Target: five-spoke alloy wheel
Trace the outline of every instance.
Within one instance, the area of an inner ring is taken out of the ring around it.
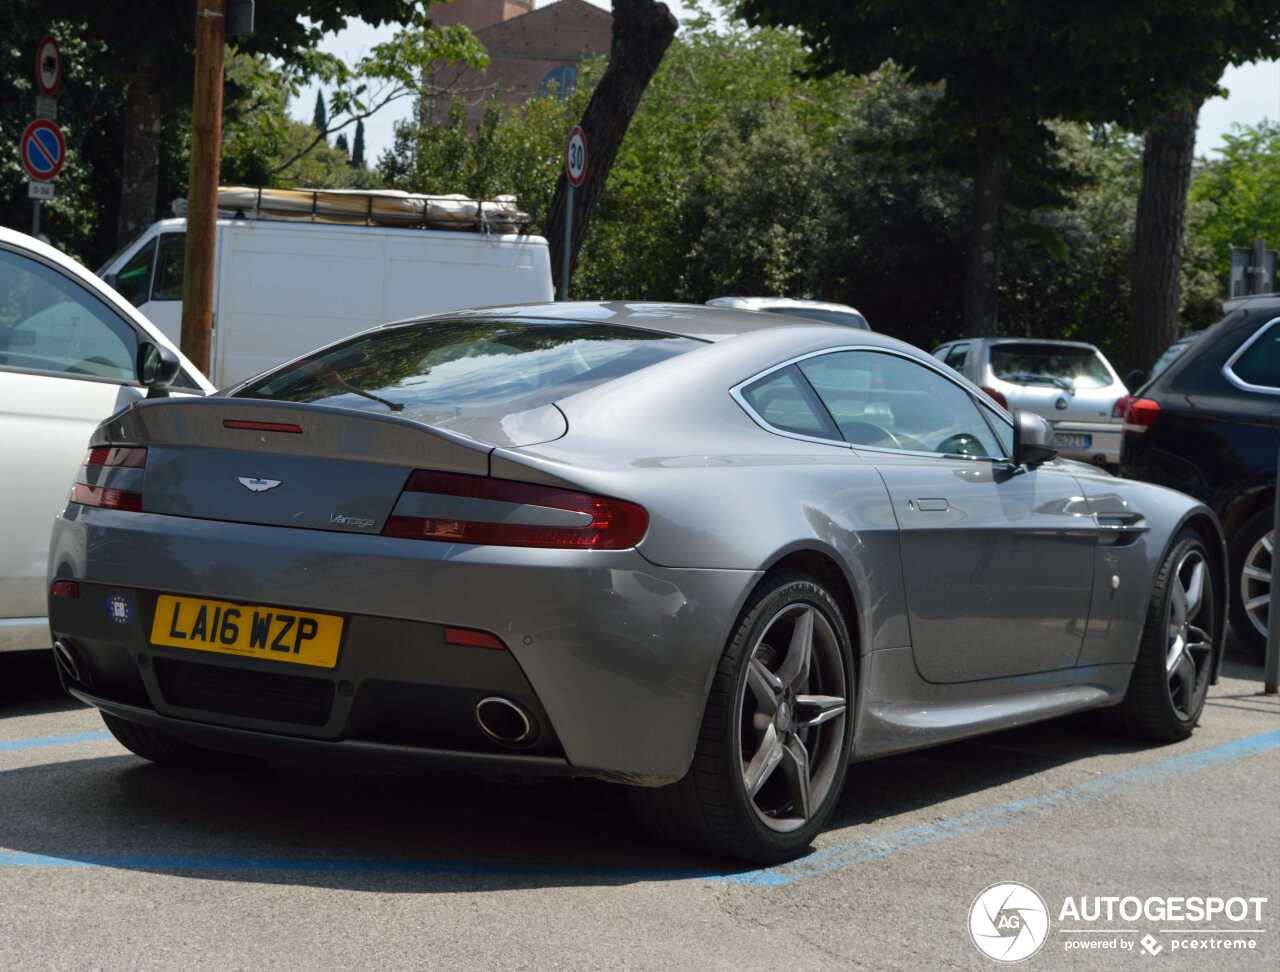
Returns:
[[[764,864],[786,861],[802,854],[825,823],[838,800],[848,765],[856,703],[854,655],[844,611],[827,585],[815,577],[780,570],[763,578],[737,621],[716,670],[689,772],[677,783],[654,789],[632,788],[632,796],[642,820],[653,834],[702,850]]]
[[[1141,738],[1163,741],[1177,741],[1189,737],[1201,714],[1216,662],[1222,617],[1217,598],[1216,569],[1201,535],[1188,527],[1175,538],[1157,573],[1128,691],[1114,715],[1123,731]]]

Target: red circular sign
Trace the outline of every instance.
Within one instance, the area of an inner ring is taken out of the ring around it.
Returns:
[[[27,126],[20,139],[20,155],[23,168],[31,179],[38,181],[52,181],[58,174],[66,160],[65,142],[59,126],[55,122],[45,119],[38,119]]]
[[[50,35],[46,35],[39,43],[36,50],[35,79],[40,93],[46,96],[53,96],[57,91],[60,81],[61,68],[60,53],[56,40]]]
[[[566,145],[565,162],[565,174],[570,184],[576,188],[583,184],[587,170],[587,145],[585,133],[581,127],[576,125],[570,130]]]

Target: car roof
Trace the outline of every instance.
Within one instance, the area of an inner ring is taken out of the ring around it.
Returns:
[[[600,323],[618,326],[641,328],[704,341],[715,342],[754,332],[803,328],[825,328],[848,339],[850,327],[727,307],[667,302],[623,301],[546,302],[523,305],[506,305],[430,315],[433,318],[486,317],[513,317],[528,320],[551,320]],[[880,343],[864,336],[875,333],[859,331],[858,341]]]
[[[179,348],[133,305],[100,278],[70,256],[34,237],[0,226],[0,244],[18,250],[23,250],[56,266],[125,316],[147,335],[148,339],[173,351],[178,357],[182,366],[198,383],[202,391],[208,393],[214,391],[214,386],[181,352]]]

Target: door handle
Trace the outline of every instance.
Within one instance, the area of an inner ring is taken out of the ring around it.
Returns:
[[[909,506],[921,512],[945,512],[949,510],[949,503],[947,499],[934,497],[935,498],[919,498],[909,501]]]

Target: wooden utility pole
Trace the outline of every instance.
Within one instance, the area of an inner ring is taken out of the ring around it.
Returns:
[[[219,181],[226,0],[196,0],[196,54],[192,120],[191,162],[188,199],[181,332],[181,350],[204,373],[209,373],[213,314],[217,195]]]

